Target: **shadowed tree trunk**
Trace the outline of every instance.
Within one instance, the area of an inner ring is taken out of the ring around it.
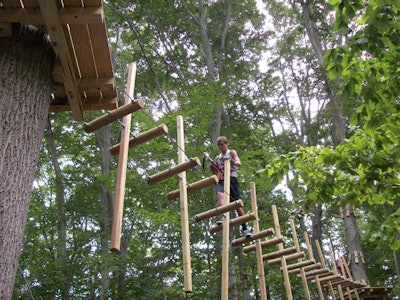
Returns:
[[[5,38],[0,38],[0,161],[0,256],[0,299],[10,299],[11,297],[20,254],[33,182],[35,175],[39,152],[48,113],[52,84],[52,77],[53,53],[50,43],[44,34],[31,27],[21,27],[15,26],[11,37]]]
[[[67,260],[67,246],[66,248],[67,239],[66,230],[67,220],[65,212],[66,211],[65,204],[66,199],[65,194],[65,189],[58,154],[50,120],[48,120],[47,129],[47,134],[51,156],[52,161],[55,173],[56,198],[56,202],[58,218],[57,225],[58,233],[57,250],[58,260],[60,267],[59,279],[61,284],[60,285],[60,291],[62,299],[70,299],[69,291],[70,285],[70,279],[68,273],[68,268],[65,268]]]

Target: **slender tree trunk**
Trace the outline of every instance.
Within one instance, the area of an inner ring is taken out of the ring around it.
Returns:
[[[14,26],[12,37],[0,39],[0,159],[0,254],[0,299],[10,299],[11,297],[21,249],[32,187],[36,169],[38,157],[47,117],[52,85],[52,78],[53,52],[49,42],[44,34],[31,27],[25,26],[21,28]]]
[[[239,270],[241,278],[242,284],[242,292],[243,296],[242,299],[245,300],[249,300],[251,299],[250,296],[249,284],[248,275],[245,271],[245,264],[243,254],[243,247],[238,247],[237,256],[238,256]]]
[[[55,197],[56,202],[58,218],[57,224],[58,232],[57,251],[58,249],[58,261],[60,268],[60,291],[62,299],[70,299],[69,292],[70,282],[68,272],[68,268],[65,268],[67,260],[67,254],[66,241],[67,243],[66,227],[67,221],[65,211],[65,203],[66,199],[65,194],[65,189],[62,174],[55,142],[52,130],[51,122],[52,121],[48,120],[47,129],[47,134],[51,156],[52,161],[55,173],[56,199]]]
[[[330,102],[330,106],[332,110],[332,123],[331,134],[334,147],[340,144],[345,139],[346,125],[343,115],[343,105],[341,99],[335,95],[335,92],[327,78],[326,73],[322,73],[325,74],[325,85]],[[312,20],[313,11],[311,5],[306,0],[301,2],[302,11],[301,15],[305,25],[306,31],[322,70],[325,68],[323,58],[325,51],[315,25]],[[344,225],[345,229],[347,246],[349,253],[361,253],[361,242],[358,228],[354,214],[349,215],[351,216],[344,218]],[[350,255],[351,258],[350,263],[351,268],[357,273],[353,275],[355,280],[363,280],[368,281],[364,263],[355,264],[354,255]],[[292,1],[292,7],[296,7]]]
[[[101,242],[102,263],[101,274],[101,292],[100,299],[109,299],[109,288],[110,282],[109,273],[110,271],[108,258],[109,252],[109,240],[112,215],[112,210],[114,199],[112,193],[110,192],[106,182],[102,182],[100,185],[100,214]],[[109,150],[111,141],[110,134],[111,125],[107,125],[98,131],[97,138],[101,155],[101,169],[103,178],[108,178],[111,167],[111,155]]]

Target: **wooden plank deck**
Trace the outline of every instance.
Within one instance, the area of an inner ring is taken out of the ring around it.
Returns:
[[[57,57],[53,72],[54,87],[49,111],[71,111],[76,120],[84,120],[84,110],[111,110],[117,108],[118,103],[116,87],[106,30],[102,0],[3,0],[0,9],[0,36],[6,36],[10,34],[11,23],[20,23],[24,25],[32,25],[42,29],[48,33]]]

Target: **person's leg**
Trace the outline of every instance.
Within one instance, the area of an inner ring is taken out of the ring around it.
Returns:
[[[231,177],[231,184],[230,189],[231,201],[234,201],[239,200],[240,196],[240,188],[239,183],[236,177]],[[237,209],[238,216],[242,216],[245,214],[243,208],[241,207]],[[242,231],[247,231],[247,227],[246,223],[244,223],[240,226],[242,226]]]
[[[220,206],[224,205],[224,193],[222,192],[217,192],[217,196],[218,206]]]

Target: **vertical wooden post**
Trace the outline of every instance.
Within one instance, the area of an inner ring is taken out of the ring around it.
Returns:
[[[186,176],[186,171],[179,174],[180,180],[179,179],[180,197],[180,207],[181,223],[182,245],[183,264],[184,280],[184,290],[187,294],[192,292],[192,282],[191,265],[190,242],[189,226],[188,209],[187,185]],[[180,164],[185,162],[185,153],[184,134],[183,117],[179,115],[177,118],[177,132],[178,154],[178,163]]]
[[[256,248],[257,266],[258,264],[258,272],[260,287],[261,300],[267,300],[267,294],[265,278],[264,265],[262,254],[261,240],[257,239],[255,242]],[[256,235],[259,231],[259,223],[258,210],[256,194],[256,187],[254,182],[251,182],[250,185],[252,211],[255,215],[255,219],[253,224],[254,228],[254,232]]]
[[[325,259],[322,252],[321,246],[318,240],[315,241],[317,251],[320,259],[321,264],[323,268],[326,268],[326,264]],[[337,300],[336,299],[333,288],[332,283],[330,280],[328,283],[328,287],[333,300]]]
[[[311,299],[310,293],[306,277],[305,273],[304,268],[300,268],[300,273],[305,294],[306,299],[309,300]],[[295,225],[294,220],[293,218],[290,218],[290,222],[294,244],[295,247],[297,252],[300,252],[300,247],[299,243],[296,229]],[[300,262],[303,260],[300,258],[299,257],[298,262]]]
[[[118,164],[116,188],[114,204],[114,208],[110,247],[111,251],[116,252],[120,251],[120,246],[122,222],[123,212],[127,165],[130,133],[131,117],[131,113],[123,117],[123,127],[121,131],[121,138]],[[135,81],[136,73],[136,64],[132,62],[129,66],[126,93],[124,100],[125,105],[126,104],[130,103],[134,96]]]
[[[335,274],[338,274],[337,266],[336,262],[335,253],[334,253],[332,245],[330,247],[330,251],[332,263],[333,269]],[[341,285],[338,285],[338,290],[340,299],[343,300],[344,300],[344,297],[342,287]]]
[[[312,248],[308,234],[307,230],[306,232],[305,230],[303,233],[307,248],[309,257],[309,259],[314,259],[314,255],[312,249]],[[324,300],[324,296],[318,274],[315,277],[315,282],[320,300]]]
[[[221,300],[228,300],[229,293],[229,253],[230,243],[229,238],[230,228],[229,224],[230,218],[230,212],[224,213],[223,226],[222,256],[222,263],[221,296]],[[230,171],[231,165],[229,159],[224,159],[224,205],[230,204]]]
[[[292,300],[293,298],[291,290],[291,287],[290,280],[287,268],[287,264],[285,256],[281,256],[281,262],[284,280],[285,286],[286,291],[288,300]],[[281,237],[281,231],[280,227],[278,214],[276,205],[272,205],[272,211],[275,230],[276,235],[277,237]],[[284,246],[281,242],[278,246],[280,251],[284,250]]]

